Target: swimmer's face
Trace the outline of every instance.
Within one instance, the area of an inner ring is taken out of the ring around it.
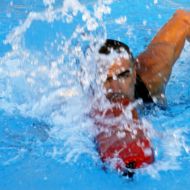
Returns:
[[[121,98],[129,97],[133,102],[134,100],[134,86],[136,82],[136,73],[135,68],[129,60],[122,58],[118,59],[116,59],[114,60],[114,64],[111,65],[107,73],[107,79],[104,84],[104,86],[106,89],[106,95],[107,99],[112,100],[123,99]]]

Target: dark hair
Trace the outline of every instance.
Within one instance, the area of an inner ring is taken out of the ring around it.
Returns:
[[[127,52],[129,56],[130,62],[131,60],[133,67],[135,63],[135,62],[134,58],[128,46],[125,44],[121,42],[115,40],[107,39],[104,45],[100,48],[99,53],[108,55],[110,52],[111,48],[113,48],[117,53],[121,53],[122,52],[122,48],[124,48]]]

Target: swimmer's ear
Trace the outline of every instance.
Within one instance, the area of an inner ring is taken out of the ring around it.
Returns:
[[[133,78],[134,76],[134,82],[132,83],[136,84],[136,64],[134,67]]]

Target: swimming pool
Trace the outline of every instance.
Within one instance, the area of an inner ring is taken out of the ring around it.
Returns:
[[[158,105],[143,113],[141,117],[152,122],[151,137],[154,147],[156,162],[148,167],[137,172],[132,180],[124,177],[110,170],[104,171],[91,136],[87,133],[92,122],[83,116],[89,111],[88,102],[88,91],[90,83],[94,80],[93,68],[96,64],[95,60],[88,60],[88,47],[91,42],[97,43],[106,38],[118,39],[129,45],[135,57],[144,50],[152,38],[161,27],[172,15],[177,9],[182,8],[190,11],[190,5],[187,1],[135,0],[97,1],[75,0],[71,1],[55,0],[34,1],[2,0],[0,7],[0,74],[0,113],[1,130],[0,137],[0,189],[122,189],[189,189],[189,159],[190,138],[189,123],[190,107],[189,92],[190,87],[188,75],[190,68],[189,59],[190,46],[188,41],[179,59],[176,63],[166,91],[167,104],[165,107]],[[85,69],[88,63],[92,63],[91,79]],[[81,63],[83,68],[83,76],[76,75],[80,72]],[[81,89],[80,82],[87,88]],[[82,52],[86,53],[84,58]]]

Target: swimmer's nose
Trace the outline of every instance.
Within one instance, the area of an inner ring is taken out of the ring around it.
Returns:
[[[118,94],[120,91],[119,85],[117,80],[116,80],[112,82],[112,87],[113,93]]]

